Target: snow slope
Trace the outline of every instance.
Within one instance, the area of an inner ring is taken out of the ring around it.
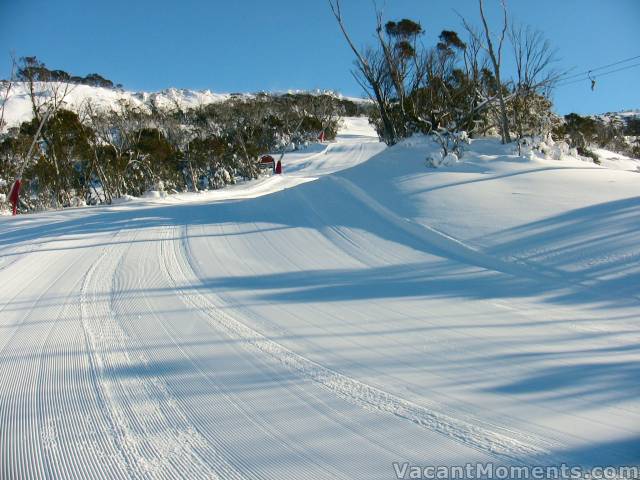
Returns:
[[[475,141],[463,164],[436,170],[423,166],[431,145],[418,139],[384,150],[362,119],[349,119],[337,143],[284,157],[285,174],[215,192],[134,201],[107,208],[84,208],[0,220],[0,478],[395,478],[392,461],[424,465],[450,465],[466,463],[624,465],[640,463],[640,304],[637,291],[639,276],[640,177],[629,171],[611,170],[577,160],[550,161],[515,157],[493,140]]]
[[[215,93],[208,90],[195,90],[171,88],[156,92],[138,92],[76,84],[50,84],[42,82],[34,84],[38,96],[50,97],[53,90],[58,90],[58,97],[65,92],[64,101],[64,107],[77,112],[82,110],[89,101],[94,109],[103,110],[113,110],[117,108],[119,101],[148,111],[152,105],[169,110],[178,106],[183,109],[189,109],[225,101],[235,97],[253,97],[253,94],[245,93],[241,94]],[[4,119],[7,128],[18,126],[23,122],[28,121],[32,118],[32,106],[27,83],[17,82],[11,86],[10,93],[6,101]],[[305,92],[297,90],[293,90],[286,92],[272,92],[271,95],[280,95],[301,93],[322,94],[327,93],[357,103],[368,103],[369,101],[361,98],[347,97],[328,91],[318,91]]]
[[[184,108],[193,108],[230,99],[230,95],[214,93],[208,90],[200,91],[173,88],[151,93],[145,92],[135,92],[76,84],[71,84],[65,89],[64,84],[57,84],[60,96],[66,89],[67,93],[64,99],[64,106],[75,111],[80,111],[89,100],[94,108],[108,110],[114,109],[119,102],[123,101],[136,107],[147,108],[153,103],[161,108],[174,108],[177,104]],[[16,82],[11,88],[5,107],[5,121],[8,127],[16,126],[25,121],[29,121],[32,117],[32,108],[27,83]],[[43,83],[36,83],[36,91],[41,95],[48,96],[51,90],[50,85]]]

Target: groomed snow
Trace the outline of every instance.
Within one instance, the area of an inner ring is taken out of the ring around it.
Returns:
[[[640,278],[640,178],[636,172],[602,167],[576,159],[520,158],[494,140],[474,140],[459,164],[438,169],[425,167],[425,158],[436,147],[419,137],[385,150],[363,119],[348,119],[337,142],[284,156],[284,174],[213,192],[137,199],[109,207],[85,208],[0,219],[0,478],[271,478],[395,478],[392,462],[420,465],[463,465],[469,462],[527,465],[631,465],[640,463],[640,301],[637,290]]]

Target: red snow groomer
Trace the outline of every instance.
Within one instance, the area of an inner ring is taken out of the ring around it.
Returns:
[[[282,165],[280,159],[276,162],[274,158],[270,155],[264,155],[260,157],[260,161],[259,165],[261,169],[265,170],[270,169],[275,174],[282,174]]]
[[[263,155],[260,159],[260,169],[265,170],[269,169],[273,172],[275,173],[275,162],[274,158],[270,155]]]

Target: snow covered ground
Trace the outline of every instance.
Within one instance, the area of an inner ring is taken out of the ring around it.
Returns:
[[[436,170],[425,167],[425,156],[434,147],[418,139],[385,150],[362,119],[349,119],[337,143],[284,157],[285,174],[214,192],[133,201],[106,208],[83,208],[0,220],[0,478],[292,478],[396,479],[393,462],[427,465],[463,465],[469,462],[493,462],[503,465],[631,465],[640,463],[640,178],[636,172],[601,167],[575,159],[558,161],[517,157],[493,140],[475,140],[461,164]]]

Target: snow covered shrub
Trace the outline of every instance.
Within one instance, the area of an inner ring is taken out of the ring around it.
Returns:
[[[526,137],[519,139],[518,149],[520,150],[520,155],[530,155],[534,153],[538,153],[547,159],[558,160],[562,160],[564,156],[576,156],[577,154],[576,150],[571,148],[568,143],[561,141],[555,142],[551,136],[548,136],[544,139],[537,137]]]
[[[640,117],[611,113],[595,116],[581,116],[574,113],[565,116],[563,122],[552,132],[556,138],[564,138],[574,147],[579,150],[579,155],[590,161],[599,162],[597,155],[590,148],[595,146],[635,158],[640,158],[640,136],[636,136],[640,129]]]
[[[0,211],[1,211],[7,202],[8,186],[8,182],[2,178],[0,178]]]
[[[526,157],[530,156],[535,150],[537,145],[540,141],[538,137],[523,137],[518,139],[516,148],[514,149],[514,153],[521,156]]]
[[[564,116],[564,120],[553,129],[553,136],[559,140],[565,140],[573,147],[584,147],[596,141],[597,135],[597,124],[594,119],[587,117],[583,117],[574,113],[572,113]]]
[[[546,159],[555,160],[562,160],[566,156],[577,158],[587,161],[592,161],[597,164],[600,164],[599,156],[592,151],[585,147],[572,147],[564,140],[554,141],[551,134],[544,139],[537,137],[526,137],[519,139],[516,153],[524,157],[528,157],[535,156],[536,154],[540,155]]]
[[[517,134],[518,141],[527,137],[547,137],[560,120],[552,111],[552,104],[550,100],[543,95],[533,92],[526,91],[525,92],[515,96],[508,105],[510,124],[510,129]]]
[[[445,129],[439,129],[438,131],[434,131],[431,136],[440,147],[441,151],[429,155],[426,160],[427,166],[434,168],[442,166],[449,166],[458,163],[464,152],[465,145],[469,144],[470,140],[466,131],[452,132]]]
[[[73,207],[82,207],[87,205],[87,203],[85,199],[81,197],[77,196],[73,196],[70,200],[70,206]]]
[[[578,154],[582,157],[584,157],[592,159],[594,163],[599,165],[602,163],[601,162],[597,154],[591,150],[586,147],[579,147],[576,149]]]
[[[428,167],[435,168],[450,166],[455,164],[459,162],[459,157],[454,153],[449,153],[445,155],[438,151],[428,156],[426,160],[426,164]]]
[[[143,198],[152,199],[158,199],[165,198],[167,197],[167,193],[163,191],[151,190],[150,190],[142,194]]]
[[[224,187],[225,185],[234,183],[232,177],[226,169],[222,168],[217,170],[213,176],[210,181],[212,188],[217,189]]]

